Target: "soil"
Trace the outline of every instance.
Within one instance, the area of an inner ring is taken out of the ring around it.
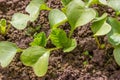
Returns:
[[[22,64],[20,60],[20,54],[22,53],[17,53],[15,57],[9,66],[5,68],[0,68],[0,80],[120,80],[120,68],[116,63],[114,60],[113,53],[113,49],[109,43],[107,41],[107,37],[105,36],[99,37],[100,43],[103,44],[103,42],[106,46],[106,47],[102,49],[98,49],[98,47],[94,38],[92,35],[93,35],[92,31],[90,29],[90,24],[92,23],[90,23],[86,25],[78,28],[74,31],[73,37],[77,40],[77,47],[73,51],[68,53],[64,53],[60,50],[54,51],[52,52],[49,61],[49,67],[48,71],[46,75],[42,77],[37,77],[34,73],[31,67],[27,67]],[[33,36],[35,33],[43,31],[48,35],[50,31],[50,28],[48,20],[48,15],[49,11],[41,11],[41,12],[38,19],[33,23],[28,23],[28,27],[24,30],[16,30],[15,28],[11,27],[8,32],[6,36],[4,36],[0,35],[0,41],[10,41],[16,43],[19,47],[24,49],[29,47],[29,43],[33,40]],[[26,5],[28,4],[30,0],[0,0],[0,19],[4,18],[10,21],[13,14],[17,12],[26,13],[25,10]],[[115,14],[113,10],[105,6],[103,7],[96,5],[95,4],[94,8],[99,11],[100,15],[101,14],[104,12],[110,13],[109,14],[109,16],[113,16],[114,18],[114,14]],[[47,0],[46,2],[50,8],[62,8],[60,0]],[[63,28],[67,33],[69,30],[69,25],[70,24],[66,23],[60,27]],[[47,47],[51,47],[54,46],[50,44],[50,41],[47,46]],[[34,29],[38,26],[40,26],[41,24],[41,27],[36,30]],[[89,54],[87,55],[85,54],[86,50]]]

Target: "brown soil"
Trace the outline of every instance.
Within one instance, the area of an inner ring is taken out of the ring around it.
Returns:
[[[20,54],[22,53],[17,53],[11,64],[7,67],[3,69],[4,68],[0,68],[0,80],[120,80],[120,68],[115,62],[113,56],[113,49],[107,41],[107,36],[99,37],[99,39],[101,43],[105,43],[106,47],[103,49],[98,49],[95,40],[92,35],[93,35],[92,31],[90,29],[90,23],[86,25],[78,28],[74,31],[73,37],[77,40],[77,45],[76,49],[69,53],[64,53],[60,50],[54,51],[52,52],[49,61],[49,68],[47,73],[44,77],[40,77],[42,78],[36,76],[33,71],[32,68],[24,66],[21,62],[20,59]],[[50,29],[48,19],[48,11],[41,11],[39,18],[33,23],[29,23],[27,28],[24,30],[20,31],[15,29],[16,28],[11,27],[9,31],[6,36],[4,36],[0,35],[0,41],[10,41],[16,43],[20,48],[24,48],[23,49],[28,47],[30,42],[33,40],[33,34],[37,32],[46,31],[44,32],[48,35],[50,31]],[[27,4],[28,4],[30,0],[0,0],[0,19],[3,18],[7,19],[9,22],[11,19],[11,17],[14,13],[19,12],[25,13],[25,8]],[[95,9],[99,11],[100,15],[101,14],[104,12],[106,12],[110,14],[110,16],[114,16],[114,11],[108,8],[99,6],[94,6]],[[49,7],[54,8],[60,8],[62,7],[60,1],[61,0],[48,0],[47,3]],[[66,32],[69,31],[67,27],[69,27],[69,24],[68,25],[67,23],[60,27],[64,29],[65,29]],[[41,28],[36,31],[36,30],[33,29],[40,25],[41,25]],[[84,52],[87,51],[89,52],[89,55],[85,55]],[[52,47],[51,43],[50,45],[49,43],[47,47]]]

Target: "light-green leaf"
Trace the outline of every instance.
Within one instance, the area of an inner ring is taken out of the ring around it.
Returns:
[[[120,47],[115,47],[114,52],[113,52],[115,60],[120,67]]]
[[[120,11],[120,0],[108,0],[108,6],[109,6],[116,10],[116,11]]]
[[[48,68],[48,64],[50,52],[49,51],[45,53],[44,53],[34,65],[33,67],[34,71],[37,76],[44,76],[46,73]]]
[[[32,46],[40,46],[45,47],[47,42],[46,34],[43,32],[39,33],[34,37],[33,43],[32,41],[30,44]]]
[[[38,15],[39,15],[40,9],[41,4],[44,4],[44,0],[32,0],[28,6],[26,8],[26,13],[27,11],[30,15],[30,21],[32,21],[32,22],[37,19]]]
[[[10,42],[5,41],[1,41],[3,42],[0,42],[0,63],[2,67],[4,67],[8,66],[14,57],[17,51],[17,46],[14,44]]]
[[[29,48],[25,50],[24,50],[21,56],[21,61],[22,61],[24,65],[29,66],[31,66],[33,69],[36,75],[42,77],[40,76],[44,76],[46,74],[48,67],[48,61],[50,53],[48,50],[42,47],[38,46],[34,46]]]
[[[6,32],[6,20],[5,19],[1,19],[0,22],[0,32],[1,34],[5,34]]]
[[[10,22],[16,29],[20,29],[20,30],[25,28],[27,26],[27,22],[30,20],[29,16],[21,13],[15,13],[12,18],[12,21]]]
[[[109,41],[114,45],[116,46],[120,45],[120,34],[116,33],[115,33],[109,37]]]
[[[120,44],[119,40],[120,42],[119,37],[120,39],[120,23],[117,19],[113,18],[108,18],[108,22],[111,26],[112,28],[109,34],[108,35],[108,39],[111,44],[115,46]]]
[[[84,3],[80,0],[74,0],[72,1],[71,1],[67,7],[66,13],[68,18],[68,22],[69,22],[71,26],[71,30],[73,30],[80,26],[82,26],[88,23],[95,18],[96,14],[95,10],[90,8],[85,8],[85,3]]]
[[[51,28],[56,28],[60,25],[66,22],[67,20],[67,18],[65,14],[61,11],[57,9],[54,9],[50,11],[49,15],[48,19],[49,17],[49,20]]]
[[[107,14],[105,13],[100,17],[95,19],[92,24],[91,27],[92,30],[94,34],[94,36],[100,36],[105,35],[110,32],[111,28],[111,27],[107,22],[106,24]]]

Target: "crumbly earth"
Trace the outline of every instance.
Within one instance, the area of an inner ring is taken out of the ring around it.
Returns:
[[[0,80],[120,80],[120,67],[115,63],[113,55],[113,49],[109,43],[107,42],[107,38],[106,36],[100,37],[99,38],[101,44],[105,43],[104,44],[107,46],[103,49],[98,49],[98,47],[94,38],[92,35],[93,35],[92,31],[90,29],[90,24],[92,23],[90,23],[86,25],[78,28],[74,31],[73,37],[77,40],[77,47],[73,51],[68,53],[64,53],[60,50],[53,51],[51,54],[49,61],[49,67],[48,71],[46,75],[42,77],[37,77],[34,73],[31,67],[27,67],[22,64],[20,60],[20,54],[22,53],[17,53],[15,57],[9,66],[5,68],[1,68],[0,66]],[[0,35],[0,41],[10,41],[16,43],[19,47],[24,49],[29,47],[29,43],[33,40],[33,35],[38,32],[44,31],[47,35],[49,34],[50,30],[48,19],[48,15],[49,11],[41,11],[40,15],[37,20],[33,23],[28,23],[28,25],[26,29],[24,30],[16,30],[15,28],[11,27],[9,30],[9,31],[6,36],[4,36]],[[25,10],[26,5],[28,4],[30,0],[0,0],[0,19],[4,18],[10,21],[13,14],[17,12],[26,13]],[[101,14],[105,12],[109,13],[109,16],[113,16],[114,18],[114,14],[115,14],[113,10],[104,6],[103,7],[96,5],[92,7],[94,8]],[[46,1],[49,7],[54,8],[62,8],[60,0],[48,0]],[[68,23],[66,23],[63,25],[59,27],[62,28],[67,32],[68,32],[70,27]],[[50,42],[47,45],[49,48],[53,46]],[[86,56],[85,51],[89,51],[89,55],[87,55]],[[40,28],[37,27],[41,25],[41,27]],[[37,30],[34,29],[38,28]]]

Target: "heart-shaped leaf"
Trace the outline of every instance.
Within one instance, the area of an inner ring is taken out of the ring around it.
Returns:
[[[113,52],[115,60],[120,67],[120,47],[115,47],[114,52]]]
[[[60,25],[66,22],[67,20],[67,18],[65,14],[59,10],[58,9],[54,9],[50,11],[49,16],[49,20],[51,28],[56,28]]]
[[[27,26],[27,22],[30,20],[29,16],[21,13],[15,13],[12,18],[12,21],[10,22],[16,29],[20,29],[20,30],[25,28]]]
[[[93,9],[89,8],[85,8],[85,4],[80,0],[73,0],[72,3],[71,1],[67,7],[67,9],[66,13],[68,18],[68,22],[69,22],[71,26],[71,30],[73,30],[80,26],[82,26],[88,23],[95,18],[96,14],[96,13]]]
[[[108,22],[111,26],[112,28],[109,34],[108,35],[108,39],[111,44],[115,46],[120,44],[119,40],[120,34],[120,23],[117,19],[113,18],[108,18]]]
[[[3,42],[0,42],[0,63],[2,67],[4,67],[8,66],[14,57],[17,51],[17,46],[14,44],[10,42],[5,41],[1,41]]]
[[[50,53],[48,50],[42,47],[38,46],[34,46],[29,48],[25,50],[24,50],[21,56],[21,61],[22,61],[24,65],[33,67],[33,69],[36,75],[39,76],[44,76],[46,74],[48,67],[48,61]]]
[[[27,11],[30,15],[30,21],[32,21],[32,22],[37,19],[38,15],[39,15],[40,9],[41,4],[44,4],[44,0],[32,0],[28,6],[26,8],[26,13]]]

